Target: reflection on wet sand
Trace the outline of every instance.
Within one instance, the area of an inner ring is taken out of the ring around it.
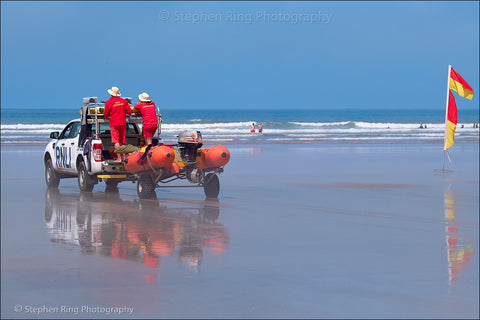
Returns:
[[[80,246],[82,253],[93,253],[116,258],[141,262],[146,266],[152,268],[161,268],[163,257],[178,255],[180,263],[193,271],[198,271],[203,259],[203,250],[207,249],[214,254],[222,254],[227,248],[229,241],[229,236],[227,228],[217,222],[220,212],[220,207],[217,201],[211,200],[202,201],[199,205],[183,204],[181,208],[169,207],[156,200],[124,200],[118,193],[95,193],[63,194],[57,189],[47,189],[45,196],[45,221],[52,242]]]
[[[460,278],[463,270],[467,267],[468,263],[472,258],[474,253],[473,247],[471,239],[467,239],[462,237],[457,224],[455,212],[455,193],[449,188],[444,191],[444,204],[446,228],[446,236],[447,252],[448,266],[449,284],[453,285],[456,280]]]
[[[255,147],[257,148],[251,147],[250,150],[251,155],[260,154],[262,154],[263,150],[263,148],[261,147]]]

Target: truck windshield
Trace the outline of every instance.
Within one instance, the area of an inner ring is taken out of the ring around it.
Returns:
[[[127,134],[139,134],[137,126],[131,123],[127,123],[127,125],[126,130]],[[100,134],[110,134],[110,128],[109,123],[100,123]],[[95,132],[96,130],[96,125],[97,124],[93,123],[91,128],[92,132]]]

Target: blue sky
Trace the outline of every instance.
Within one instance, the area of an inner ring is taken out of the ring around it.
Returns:
[[[118,86],[123,96],[135,97],[145,90],[160,107],[169,108],[445,108],[448,63],[465,78],[476,92],[472,101],[457,97],[458,108],[479,109],[479,2],[235,2],[56,2],[9,2],[1,1],[1,108],[79,108],[82,96],[97,96],[103,100],[109,97],[106,90],[112,86]]]

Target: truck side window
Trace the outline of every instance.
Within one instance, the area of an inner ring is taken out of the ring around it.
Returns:
[[[65,139],[69,138],[70,135],[72,130],[73,126],[74,123],[71,123],[63,130],[58,139]]]
[[[74,138],[78,136],[81,127],[81,123],[79,122],[75,122],[71,123],[65,128],[61,134],[60,133],[59,139],[63,139]]]
[[[72,125],[72,130],[71,130],[69,138],[76,138],[78,135],[81,127],[81,123],[79,122],[74,122]]]

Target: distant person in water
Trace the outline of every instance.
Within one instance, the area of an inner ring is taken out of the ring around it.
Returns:
[[[422,123],[419,127],[419,128],[423,129],[424,128]]]
[[[252,125],[250,127],[250,131],[251,133],[255,133],[255,125],[253,122]]]
[[[427,124],[425,124],[424,126],[425,130],[427,128]]]
[[[263,129],[262,125],[260,122],[258,125],[258,131],[261,135],[263,131]]]

